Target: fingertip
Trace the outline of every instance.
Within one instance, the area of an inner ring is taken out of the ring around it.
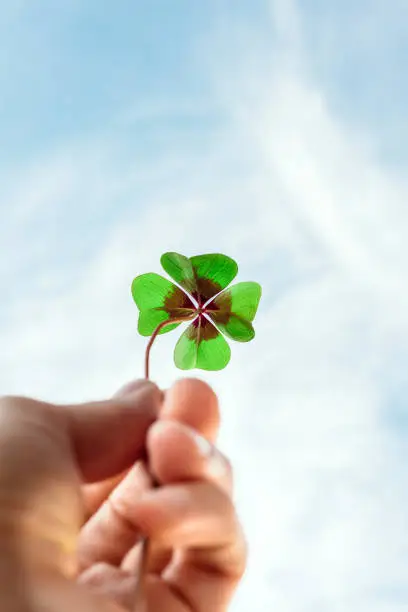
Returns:
[[[168,420],[160,420],[155,422],[149,430],[147,443],[152,471],[158,481],[163,484],[200,479],[211,480],[219,485],[227,491],[231,491],[232,483],[232,471],[230,463],[206,438],[193,429],[183,424]]]
[[[189,457],[192,453],[206,459],[212,453],[214,448],[213,444],[196,430],[182,423],[173,420],[165,419],[161,419],[154,422],[149,429],[147,436],[147,447],[149,455],[153,456],[158,453],[165,457],[175,453],[182,458],[185,456]]]
[[[177,380],[166,392],[161,413],[162,418],[177,420],[195,429],[205,436],[212,440],[216,438],[220,423],[220,413],[218,399],[216,394],[212,388],[207,383],[200,379],[191,377]]]
[[[165,396],[162,390],[152,381],[142,381],[143,384],[136,384],[136,383],[141,381],[135,381],[135,384],[129,382],[120,392],[114,396],[113,401],[123,406],[128,406],[129,408],[133,405],[144,405],[145,412],[150,414],[153,420],[156,420],[161,412],[163,405]]]
[[[156,383],[150,380],[146,379],[138,379],[129,382],[122,386],[113,396],[115,398],[127,398],[145,389],[149,392],[156,393],[159,400],[162,401],[164,400],[164,394],[159,388]]]

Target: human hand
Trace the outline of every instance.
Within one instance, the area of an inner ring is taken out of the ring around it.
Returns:
[[[152,543],[146,587],[147,612],[225,612],[245,566],[245,542],[231,499],[231,469],[227,460],[205,439],[214,441],[220,423],[216,397],[207,385],[197,380],[187,379],[177,382],[164,397],[153,384],[144,381],[128,385],[112,400],[76,406],[56,406],[22,398],[4,398],[0,404],[0,609],[5,611],[56,612],[107,612],[140,611],[133,607],[140,536],[147,535]],[[146,435],[150,469],[162,486],[151,491],[148,475],[137,461],[145,455]]]

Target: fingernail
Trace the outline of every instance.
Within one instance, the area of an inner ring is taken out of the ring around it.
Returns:
[[[193,440],[200,455],[204,458],[208,458],[213,454],[214,450],[213,445],[205,438],[194,430],[190,430],[190,435]]]
[[[200,455],[206,460],[208,473],[216,477],[225,475],[226,470],[226,466],[222,458],[211,443],[205,438],[196,432],[190,430],[190,434]]]

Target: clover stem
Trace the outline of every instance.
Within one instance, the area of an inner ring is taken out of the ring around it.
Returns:
[[[183,322],[189,319],[188,317],[184,316],[184,317],[168,319],[162,322],[157,326],[152,335],[147,345],[145,355],[145,379],[148,380],[150,375],[150,354],[152,346],[155,340],[162,329],[167,326],[177,323]]]

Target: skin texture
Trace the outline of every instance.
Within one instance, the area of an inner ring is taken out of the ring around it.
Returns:
[[[206,384],[196,379],[184,379],[176,383],[164,395],[152,382],[138,381],[127,385],[111,400],[71,406],[56,406],[26,398],[8,397],[0,400],[0,608],[6,612],[125,612],[222,612],[227,610],[235,589],[245,569],[246,549],[244,537],[232,503],[232,472],[230,463],[214,446],[220,419],[217,397]],[[147,535],[151,542],[145,602],[134,602],[140,535]],[[150,486],[150,478],[140,461],[147,450],[151,471],[162,486],[154,491]]]

